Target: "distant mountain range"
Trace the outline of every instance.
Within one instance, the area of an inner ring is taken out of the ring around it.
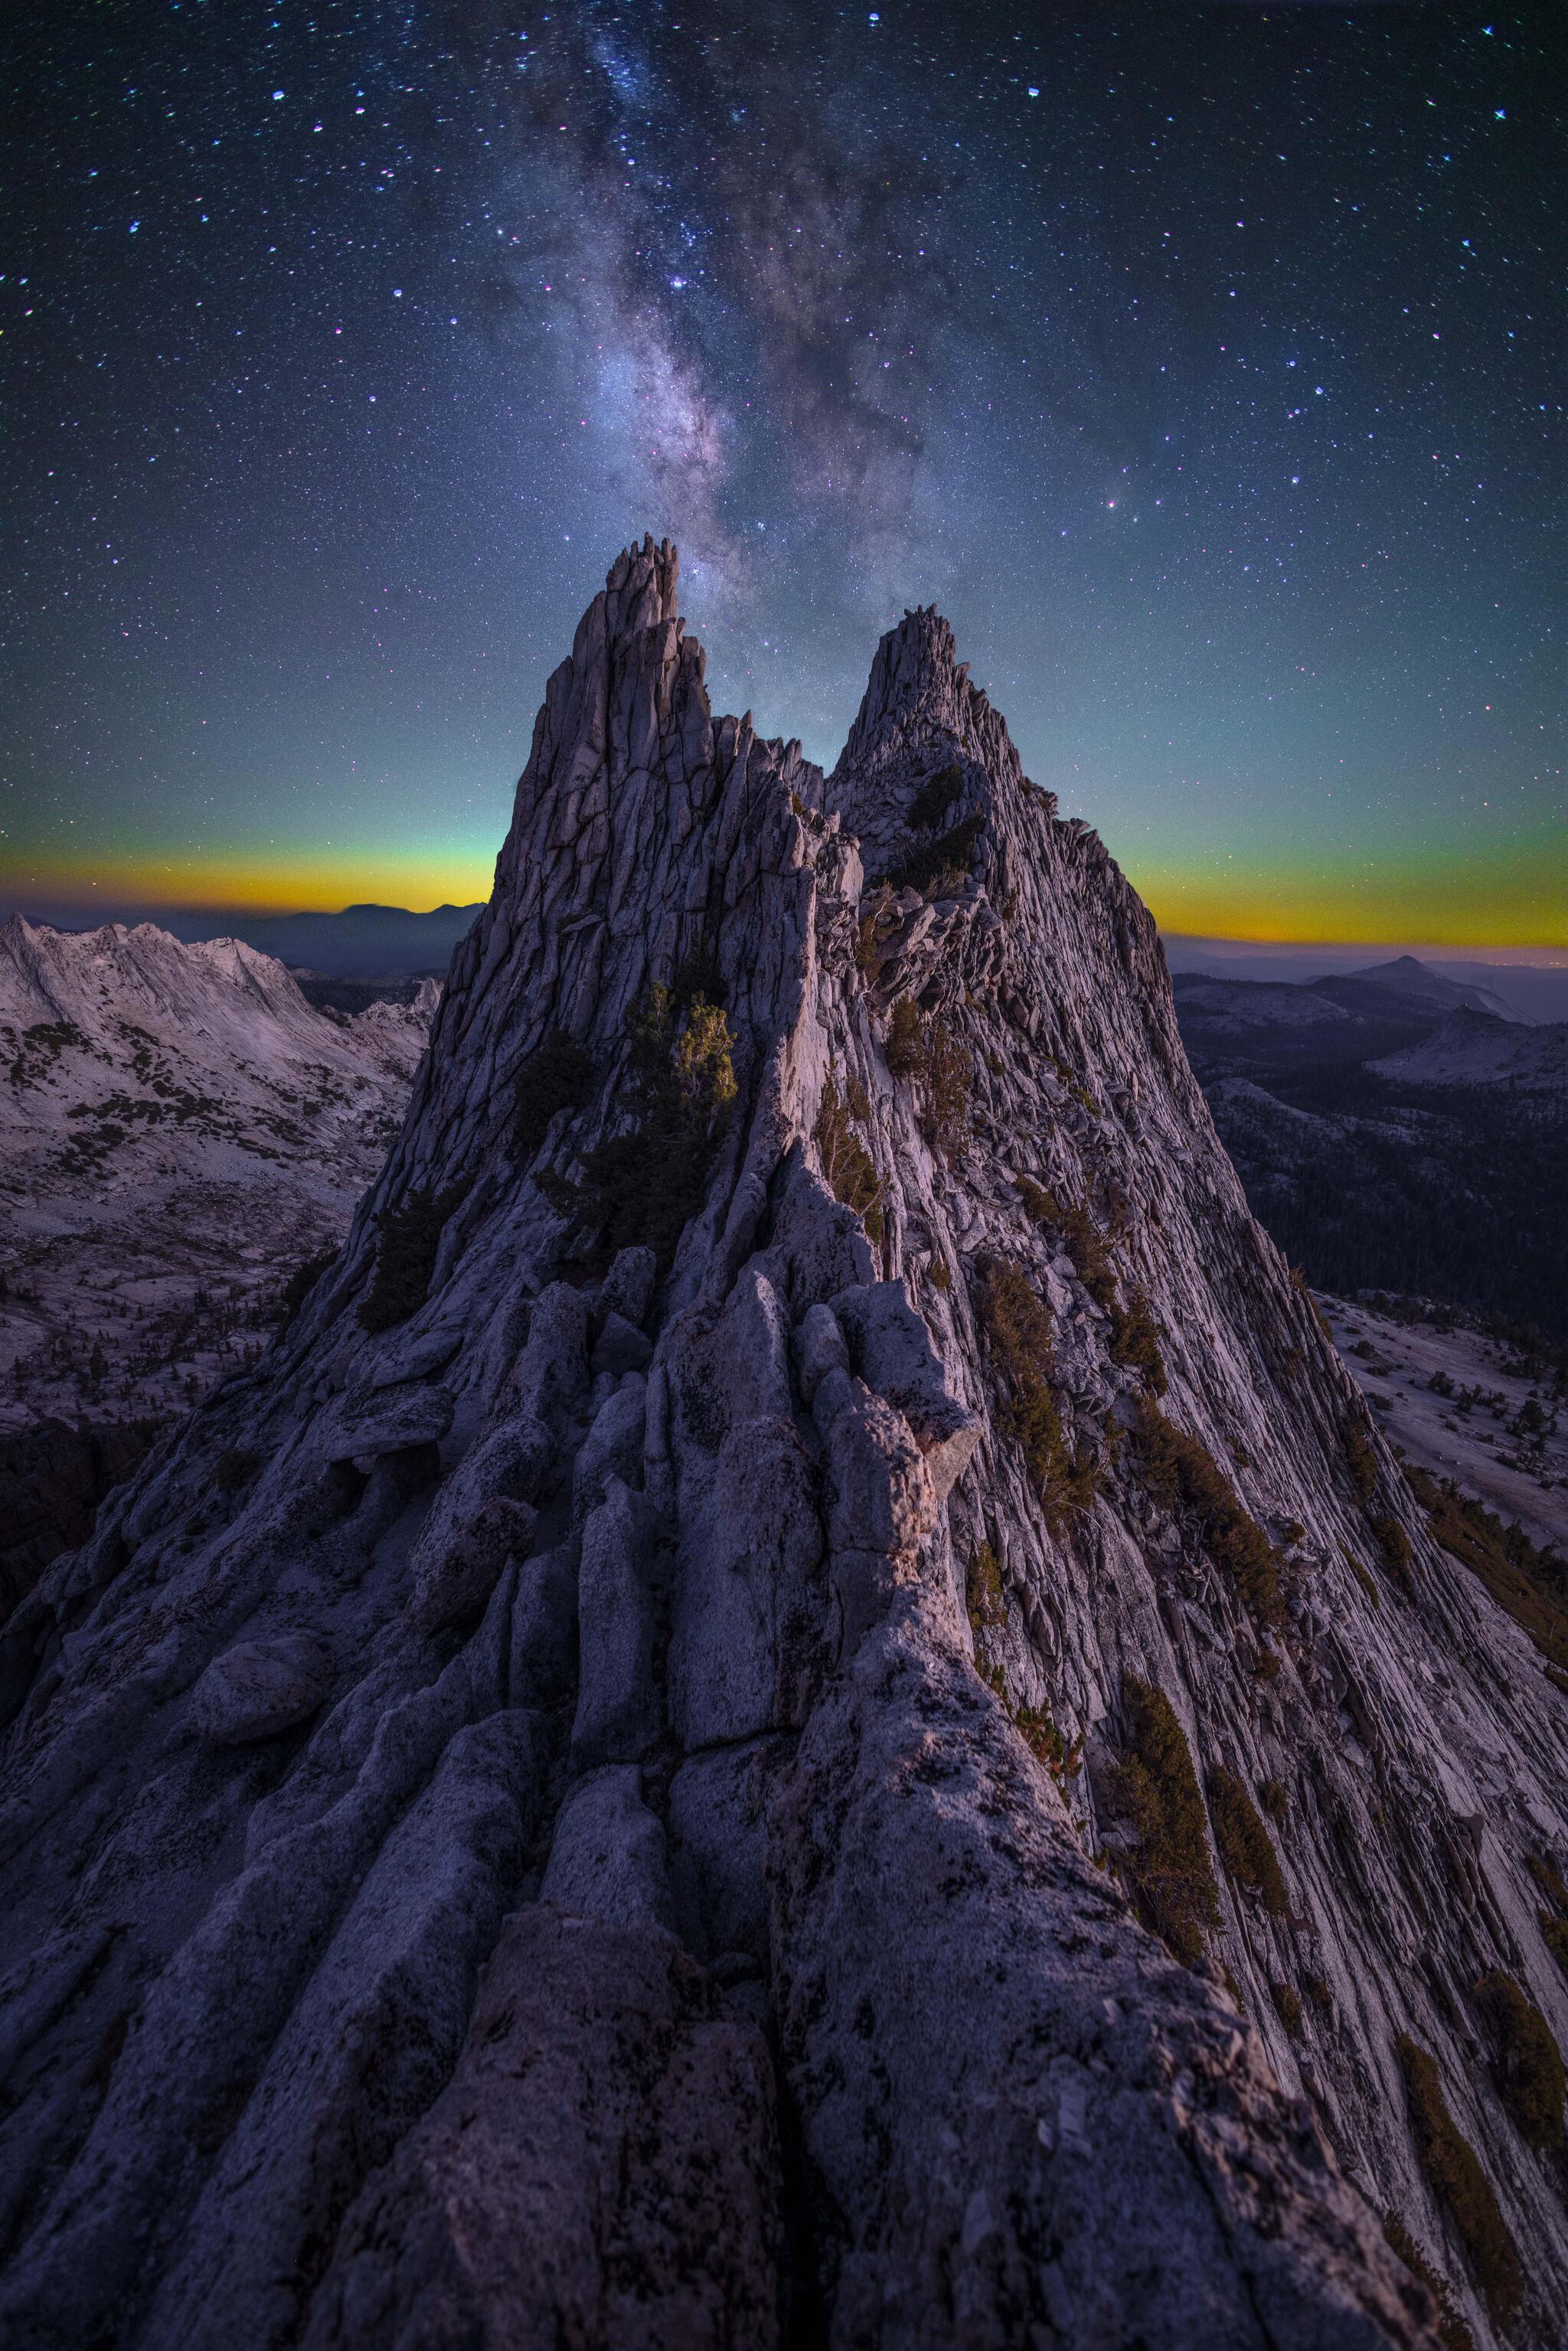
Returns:
[[[1173,987],[1182,1038],[1256,1215],[1318,1285],[1347,1295],[1369,1288],[1442,1297],[1568,1338],[1568,1256],[1563,1203],[1568,1197],[1568,1022],[1538,1022],[1481,981],[1455,980],[1408,956],[1366,969],[1296,982],[1176,973]]]
[[[1196,938],[1183,934],[1163,934],[1168,966],[1174,976],[1282,985],[1368,978],[1398,990],[1401,974],[1423,991],[1444,980],[1492,1000],[1477,1008],[1499,1010],[1501,1017],[1552,1022],[1568,1019],[1568,963],[1488,962],[1403,953],[1367,966],[1353,965],[1351,950],[1321,946],[1281,946]]]
[[[373,981],[398,979],[416,975],[444,976],[452,953],[482,909],[479,904],[459,906],[445,904],[425,913],[364,903],[333,913],[302,913],[248,923],[224,918],[225,930],[293,967],[337,978]],[[173,925],[183,938],[196,939],[214,935],[193,920]]]

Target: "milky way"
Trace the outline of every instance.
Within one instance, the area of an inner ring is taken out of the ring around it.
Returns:
[[[0,304],[10,501],[4,751],[11,896],[36,904],[469,896],[483,891],[542,683],[616,547],[643,528],[675,536],[716,698],[833,756],[879,632],[913,602],[940,601],[1040,778],[1094,820],[1167,921],[1269,935],[1562,936],[1562,539],[1561,126],[1521,18],[1447,7],[1031,8],[207,6],[188,5],[40,10],[15,49],[20,169],[11,172]]]

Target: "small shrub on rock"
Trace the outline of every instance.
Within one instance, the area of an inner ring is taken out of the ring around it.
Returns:
[[[942,895],[948,887],[958,887],[967,876],[974,852],[985,827],[985,817],[976,813],[927,842],[915,845],[891,866],[882,879],[894,890],[909,888],[929,895]]]
[[[896,1079],[912,1080],[923,1075],[925,1057],[922,1021],[918,1007],[913,997],[906,995],[897,999],[893,1008],[885,1050],[885,1057],[890,1073]]]
[[[1270,1982],[1270,1999],[1284,2028],[1292,2039],[1301,2039],[1304,2030],[1304,2017],[1301,1999],[1292,1987],[1283,1982]]]
[[[1563,2108],[1568,2084],[1563,2058],[1546,2020],[1511,1977],[1496,1970],[1483,1976],[1476,1988],[1476,2002],[1487,2027],[1493,2056],[1493,2074],[1501,2101],[1528,2144],[1541,2151],[1560,2151],[1564,2142]]]
[[[1278,1824],[1283,1824],[1288,1815],[1289,1806],[1289,1794],[1283,1782],[1275,1777],[1269,1777],[1260,1783],[1259,1793],[1263,1811]]]
[[[892,890],[883,885],[873,893],[857,925],[853,954],[857,969],[862,978],[868,983],[873,981],[882,965],[883,942],[898,923]]]
[[[1130,1305],[1124,1310],[1113,1303],[1110,1310],[1112,1325],[1111,1359],[1121,1366],[1141,1371],[1150,1390],[1156,1395],[1164,1395],[1167,1387],[1167,1377],[1159,1346],[1159,1331],[1142,1289],[1133,1288]]]
[[[1059,1780],[1076,1778],[1082,1768],[1082,1739],[1067,1742],[1048,1710],[1020,1706],[1014,1713],[1014,1722],[1032,1754]]]
[[[923,1022],[915,999],[905,995],[894,1005],[884,1052],[891,1075],[916,1086],[920,1097],[919,1123],[929,1145],[947,1159],[961,1147],[967,1129],[972,1074],[969,1055],[941,1019]]]
[[[1030,1220],[1039,1227],[1058,1231],[1081,1283],[1096,1304],[1109,1313],[1116,1305],[1116,1281],[1105,1238],[1102,1235],[1085,1206],[1062,1203],[1054,1194],[1028,1177],[1016,1179],[1016,1186]]]
[[[436,1196],[423,1189],[410,1193],[400,1206],[385,1212],[380,1220],[376,1264],[371,1290],[359,1307],[358,1317],[362,1328],[372,1333],[390,1329],[409,1319],[425,1301],[435,1266],[444,1226],[465,1195],[467,1186],[459,1185]]]
[[[579,1184],[547,1176],[543,1188],[562,1211],[579,1217],[597,1235],[600,1254],[607,1259],[628,1246],[650,1246],[662,1267],[672,1259],[686,1225],[703,1206],[709,1173],[737,1096],[731,1031],[724,1011],[698,996],[688,1002],[657,983],[650,987],[628,1021],[632,1098],[637,1123],[583,1155]]]
[[[1011,1384],[1022,1381],[1030,1372],[1040,1372],[1050,1365],[1052,1336],[1050,1310],[1040,1297],[1021,1265],[997,1259],[985,1266],[980,1294],[980,1317],[988,1346],[997,1367]]]
[[[1538,1911],[1538,1922],[1548,1948],[1564,1974],[1568,1976],[1568,1920],[1542,1909]]]
[[[1270,1545],[1202,1442],[1176,1427],[1150,1397],[1140,1398],[1134,1437],[1146,1489],[1155,1499],[1191,1513],[1197,1520],[1208,1554],[1231,1579],[1247,1606],[1261,1625],[1276,1625],[1284,1613],[1277,1562]]]
[[[990,1542],[983,1541],[968,1562],[966,1581],[967,1608],[971,1626],[977,1633],[998,1625],[1007,1620],[999,1562]]]
[[[1069,1510],[1088,1508],[1098,1485],[1092,1458],[1071,1456],[1050,1384],[1051,1329],[1050,1313],[1020,1266],[995,1259],[985,1269],[979,1294],[979,1320],[1002,1394],[994,1416],[999,1433],[1019,1446],[1028,1474],[1050,1526],[1058,1528]]]
[[[831,1074],[825,1081],[814,1132],[814,1139],[824,1179],[836,1198],[860,1215],[873,1245],[880,1248],[883,1237],[882,1187],[872,1155],[855,1131],[849,1104],[840,1094]]]
[[[1454,2304],[1449,2285],[1438,2272],[1428,2262],[1398,2214],[1391,2209],[1383,2215],[1383,2231],[1386,2242],[1410,2273],[1420,2281],[1431,2296],[1437,2312],[1437,2335],[1443,2351],[1475,2351],[1472,2332]]]
[[[1194,1966],[1202,1954],[1204,1931],[1219,1924],[1218,1893],[1208,1849],[1203,1801],[1186,1738],[1166,1694],[1156,1687],[1128,1676],[1122,1686],[1128,1731],[1127,1745],[1115,1771],[1115,1796],[1138,1842],[1124,1866],[1128,1885],[1144,1921],[1185,1965]]]
[[[1408,1536],[1400,1522],[1390,1514],[1381,1514],[1369,1520],[1371,1530],[1377,1540],[1383,1561],[1391,1579],[1406,1593],[1411,1593],[1414,1588],[1410,1570],[1413,1554]]]
[[[920,1125],[928,1144],[946,1159],[950,1159],[963,1144],[967,1120],[971,1079],[969,1056],[944,1022],[933,1019],[927,1044],[924,1076],[925,1105]]]
[[[1224,1767],[1215,1767],[1208,1778],[1209,1809],[1219,1855],[1228,1873],[1237,1884],[1260,1896],[1268,1915],[1280,1918],[1289,1915],[1289,1896],[1275,1852],[1266,1827],[1240,1778]]]
[[[569,1034],[558,1029],[549,1032],[538,1047],[521,1062],[514,1081],[515,1105],[511,1138],[514,1155],[529,1160],[544,1142],[552,1121],[563,1110],[580,1110],[592,1099],[596,1074],[591,1058]]]
[[[1461,2240],[1492,2316],[1505,2327],[1518,2311],[1522,2297],[1523,2281],[1517,2249],[1500,2210],[1493,2189],[1475,2152],[1459,2131],[1445,2101],[1436,2058],[1405,2034],[1396,2040],[1396,2053],[1406,2085],[1411,2130],[1418,2159],[1435,2194],[1445,2206]]]
[[[1561,1672],[1568,1671],[1568,1610],[1564,1606],[1563,1562],[1550,1550],[1539,1550],[1520,1527],[1507,1523],[1452,1481],[1440,1482],[1413,1466],[1406,1466],[1406,1479],[1427,1516],[1429,1531],[1438,1543],[1479,1578],[1495,1601],[1521,1625],[1548,1663]]]
[[[1364,1594],[1375,1609],[1381,1609],[1383,1596],[1375,1580],[1360,1561],[1345,1548],[1342,1547],[1343,1555]]]
[[[1046,1187],[1026,1176],[1015,1178],[1015,1186],[1027,1216],[1037,1228],[1057,1229],[1062,1222],[1062,1211],[1054,1195]]]
[[[1369,1501],[1375,1489],[1377,1472],[1375,1453],[1364,1428],[1358,1420],[1353,1418],[1346,1425],[1343,1437],[1344,1455],[1353,1489],[1358,1500],[1364,1504]]]
[[[940,825],[963,790],[962,768],[955,762],[935,772],[918,790],[909,807],[908,819],[912,830],[929,830]]]
[[[699,998],[692,1003],[684,1027],[673,1046],[669,1060],[675,1088],[685,1114],[709,1123],[725,1118],[737,1098],[737,1085],[733,1068],[733,1041],[726,1015],[721,1008]]]
[[[287,1332],[296,1321],[307,1299],[321,1277],[336,1260],[337,1251],[329,1250],[302,1262],[289,1276],[281,1293],[280,1334]]]
[[[1548,1949],[1564,1973],[1568,1976],[1568,1886],[1549,1855],[1539,1854],[1528,1856],[1528,1866],[1533,1881],[1545,1900],[1545,1906],[1537,1909],[1538,1923]]]

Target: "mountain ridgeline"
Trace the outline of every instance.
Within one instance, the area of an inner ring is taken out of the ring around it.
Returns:
[[[1185,1058],[1154,925],[1092,831],[1059,820],[932,611],[890,632],[833,774],[709,707],[668,544],[623,552],[549,684],[489,904],[455,955],[402,1132],[340,1252],[264,1360],[203,1404],[8,1625],[0,1876],[5,1915],[3,2337],[17,2346],[1313,2346],[1547,2344],[1568,2295],[1560,2045],[1568,2025],[1568,1832],[1560,1805],[1568,1700],[1529,1637],[1434,1536],[1301,1290],[1251,1216]]]

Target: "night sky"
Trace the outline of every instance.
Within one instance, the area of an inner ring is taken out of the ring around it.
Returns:
[[[485,896],[544,682],[618,548],[647,528],[681,543],[687,624],[708,647],[713,699],[834,758],[881,632],[915,602],[938,602],[1040,779],[1092,821],[1169,928],[1256,937],[1568,944],[1563,764],[1563,76],[1524,14],[1454,5],[382,5],[60,0],[11,15],[0,290],[2,904],[52,910],[459,902]]]

